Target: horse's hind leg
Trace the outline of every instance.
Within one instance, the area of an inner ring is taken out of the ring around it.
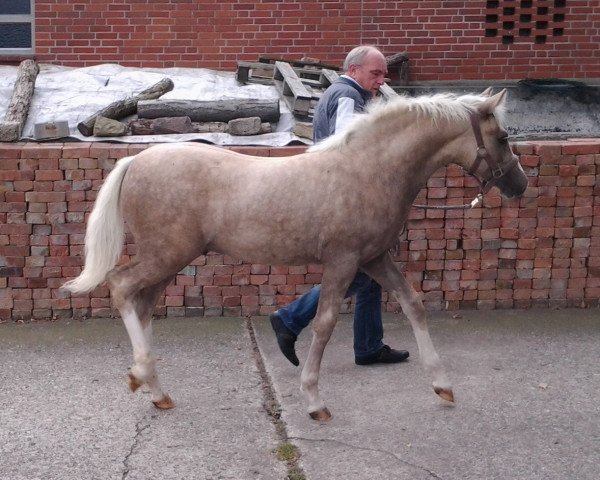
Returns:
[[[156,360],[151,353],[152,345],[152,314],[158,298],[173,277],[171,277],[153,286],[144,288],[136,295],[135,302],[135,308],[142,330],[142,334],[148,348],[148,355],[141,354],[139,357],[147,362],[138,362],[135,356],[135,348],[134,351],[134,359],[136,359],[136,363],[129,373],[128,379],[131,390],[134,391],[142,385],[147,384],[151,394],[151,399],[157,408],[164,409],[169,409],[176,406],[169,396],[161,388],[156,370]],[[130,323],[124,322],[133,344],[133,334],[140,336],[139,330],[135,321]]]
[[[152,402],[159,408],[164,409],[172,408],[174,404],[170,398],[161,388],[156,370],[156,361],[152,353],[152,315],[153,309],[159,296],[168,283],[172,280],[173,276],[159,278],[151,276],[148,271],[161,271],[157,269],[149,269],[147,264],[137,261],[124,267],[119,268],[110,273],[108,281],[113,301],[120,313],[132,344],[134,357],[134,364],[131,368],[128,377],[129,386],[133,392],[146,383],[150,390]]]
[[[443,366],[430,338],[423,303],[416,292],[397,269],[387,252],[360,268],[374,279],[386,290],[395,296],[400,304],[403,311],[410,322],[416,339],[420,357],[426,372],[433,377],[433,386],[436,393],[445,400],[453,402],[454,398],[451,385],[447,377]]]

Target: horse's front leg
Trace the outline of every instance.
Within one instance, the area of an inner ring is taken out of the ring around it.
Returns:
[[[383,288],[396,297],[404,313],[410,321],[416,340],[421,360],[425,370],[433,379],[433,389],[442,399],[453,402],[454,398],[452,388],[439,357],[434,347],[430,337],[426,320],[425,311],[421,298],[395,266],[388,252],[375,259],[360,268],[379,283]]]
[[[306,395],[308,402],[308,412],[311,418],[318,421],[328,421],[332,415],[319,395],[318,386],[320,367],[324,351],[335,326],[342,298],[356,271],[355,267],[347,268],[345,272],[339,270],[333,271],[325,267],[323,275],[321,290],[317,312],[312,324],[313,335],[307,359],[301,374],[301,390]]]

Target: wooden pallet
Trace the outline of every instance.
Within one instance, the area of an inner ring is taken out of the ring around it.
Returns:
[[[275,64],[269,64],[258,62],[247,62],[239,61],[236,73],[236,79],[242,84],[255,83],[273,85],[273,72],[275,68]],[[294,71],[303,84],[312,88],[327,88],[332,82],[328,80],[328,72],[338,75],[335,71],[328,69],[323,69],[311,67],[293,67]]]
[[[380,95],[382,95],[385,100],[388,101],[395,97],[399,96],[386,82],[379,88]],[[328,83],[329,85],[336,81],[339,77],[337,72],[325,69],[322,70],[322,75],[326,76],[326,79],[323,79],[323,83]]]
[[[273,84],[272,78],[274,67],[274,65],[267,64],[256,62],[250,62],[238,61],[237,66],[236,77],[237,81],[243,84],[256,83],[269,85]]]
[[[289,63],[283,62],[275,62],[275,67],[273,73],[273,81],[281,96],[288,105],[290,109],[295,115],[308,116],[311,106],[312,94],[305,86]]]
[[[314,107],[326,89],[339,78],[337,71],[330,68],[322,68],[306,62],[294,62],[301,65],[294,68],[288,61],[276,61],[272,63],[239,61],[236,76],[239,82],[244,84],[251,83],[256,83],[275,86],[279,92],[281,97],[295,115],[305,118],[311,118],[314,112]],[[380,89],[381,94],[387,101],[397,95],[389,85],[385,84]]]
[[[309,67],[321,69],[324,68],[336,71],[342,70],[339,67],[333,65],[325,64],[316,61],[299,60],[278,58],[267,57],[259,57],[259,63],[273,64],[278,61],[288,63],[294,67]]]

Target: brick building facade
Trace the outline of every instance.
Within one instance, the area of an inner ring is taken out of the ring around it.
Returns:
[[[295,58],[308,56],[339,65],[347,51],[356,44],[369,43],[379,46],[387,56],[404,51],[410,57],[410,81],[503,80],[519,80],[525,78],[554,78],[583,79],[600,78],[600,3],[595,0],[537,0],[399,1],[233,0],[225,2],[218,0],[113,0],[106,2],[83,0],[68,2],[53,0],[33,0],[34,14],[33,54],[39,62],[75,66],[111,63],[141,67],[202,67],[220,70],[234,70],[238,60],[254,61],[260,56]]]

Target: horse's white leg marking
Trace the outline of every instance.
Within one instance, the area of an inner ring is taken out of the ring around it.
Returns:
[[[447,377],[445,370],[431,340],[427,324],[424,306],[419,296],[397,269],[388,253],[385,254],[362,267],[364,271],[377,281],[385,289],[396,297],[410,322],[416,339],[420,358],[425,370],[433,379],[432,385],[436,393],[444,399],[450,401],[454,400],[451,384]]]
[[[340,259],[330,267],[325,267],[322,280],[322,285],[317,313],[312,323],[313,336],[307,359],[301,375],[301,389],[306,395],[308,402],[308,413],[314,420],[325,421],[331,419],[331,414],[325,405],[319,394],[318,386],[320,367],[324,351],[336,324],[337,314],[342,297],[356,272],[356,264],[350,260],[345,262]]]
[[[155,366],[156,362],[152,352],[152,326],[150,322],[143,328],[134,307],[130,303],[126,303],[120,310],[121,315],[132,344],[134,357],[134,365],[131,369],[130,383],[130,387],[134,390],[144,383],[148,385],[151,395],[151,400],[156,404],[169,397],[163,391],[159,383]]]
[[[313,323],[313,336],[307,359],[301,374],[301,390],[306,395],[308,402],[308,412],[313,419],[326,421],[330,418],[330,414],[319,394],[318,385],[320,367],[325,347],[331,335],[335,322],[335,314],[332,307],[328,305]]]
[[[416,292],[405,282],[405,288],[393,291],[403,310],[410,322],[415,336],[421,361],[425,370],[433,379],[432,385],[436,393],[446,400],[450,401],[454,400],[450,381],[447,377],[445,370],[432,342],[428,329],[423,305]]]

